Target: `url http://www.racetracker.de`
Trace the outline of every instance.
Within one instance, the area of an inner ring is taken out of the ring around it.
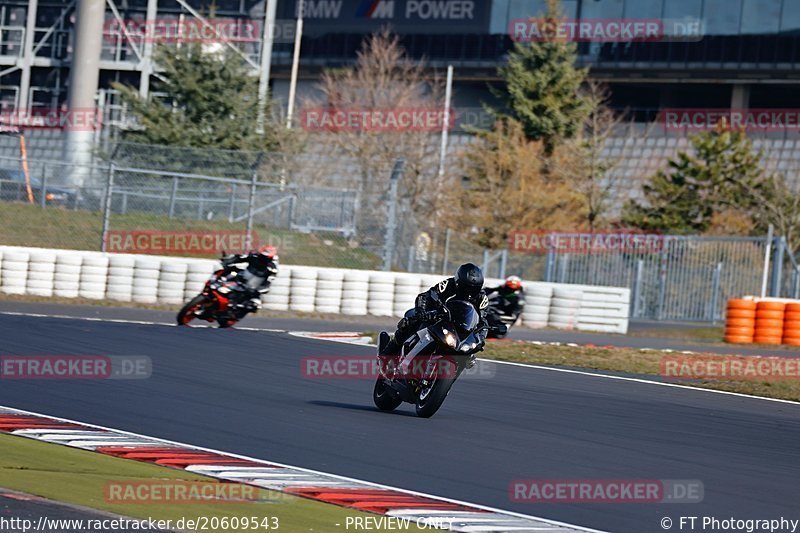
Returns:
[[[59,533],[65,531],[78,531],[90,533],[178,530],[187,532],[220,531],[276,531],[280,529],[279,517],[271,516],[233,517],[205,516],[174,519],[139,519],[119,518],[97,519],[58,519],[41,516],[36,519],[0,517],[0,531],[10,533],[26,533],[30,532],[47,533]]]
[[[741,519],[734,517],[692,516],[665,517],[661,518],[661,526],[663,530],[682,531],[726,531],[752,533],[766,532],[773,533],[800,533],[800,519],[788,519],[783,517],[767,519]]]

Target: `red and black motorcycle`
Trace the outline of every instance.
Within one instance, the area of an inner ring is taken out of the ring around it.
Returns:
[[[260,306],[259,295],[267,292],[271,278],[277,273],[276,263],[272,263],[274,254],[263,254],[265,264],[256,264],[245,268],[223,262],[223,267],[216,271],[206,283],[201,293],[185,304],[177,315],[177,324],[186,326],[195,319],[217,322],[221,328],[230,327],[245,317],[248,313],[257,311]],[[254,273],[252,267],[256,267]]]

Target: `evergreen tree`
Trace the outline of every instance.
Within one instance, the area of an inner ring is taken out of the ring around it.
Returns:
[[[276,127],[270,120],[270,102],[267,103],[267,122],[263,136],[256,132],[258,79],[250,73],[243,59],[231,51],[208,53],[198,43],[176,47],[161,47],[156,50],[154,58],[159,67],[159,78],[152,86],[152,93],[165,93],[167,97],[143,99],[135,88],[115,83],[114,88],[120,91],[122,98],[138,121],[139,127],[125,132],[123,140],[150,144],[241,150],[268,151],[277,149],[281,135],[285,134],[284,128]]]
[[[580,88],[586,77],[588,69],[576,69],[576,43],[562,40],[551,34],[526,42],[517,41],[509,55],[507,64],[499,68],[498,72],[505,84],[504,90],[492,92],[505,104],[506,110],[493,112],[498,116],[508,115],[521,123],[527,138],[531,140],[542,140],[547,154],[551,154],[560,140],[571,138],[579,131],[590,109],[590,103],[580,95]],[[548,9],[542,20],[537,20],[538,27],[551,28],[562,18],[558,0],[548,0]]]
[[[643,187],[644,199],[643,203],[629,202],[623,213],[623,220],[626,224],[643,229],[687,233],[705,232],[710,226],[715,214],[731,209],[748,212],[756,207],[753,192],[763,188],[762,171],[759,164],[763,153],[753,151],[752,143],[741,130],[732,130],[722,122],[716,129],[691,136],[693,152],[681,151],[668,164],[668,170],[656,173]]]

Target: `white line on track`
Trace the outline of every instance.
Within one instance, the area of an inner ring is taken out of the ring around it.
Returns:
[[[557,526],[573,528],[588,533],[602,533],[601,531],[585,527],[549,519],[514,512],[425,493],[381,484],[372,482],[295,466],[214,449],[197,446],[113,428],[35,412],[0,405],[0,408],[14,411],[23,414],[46,417],[61,421],[123,434],[139,438],[149,439],[167,444],[220,454],[241,459],[270,464],[318,475],[328,476],[339,480],[359,483],[382,489],[392,490],[421,497],[432,498],[460,505],[481,509],[488,511],[516,517],[541,521]]]
[[[796,405],[800,405],[800,402],[782,399],[772,398],[735,392],[704,388],[665,382],[656,381],[639,378],[611,375],[586,371],[552,367],[521,363],[479,358],[479,361],[515,366],[532,369],[560,372],[583,375],[593,377],[632,382],[676,388],[698,392],[713,393],[774,402]]]
[[[49,318],[79,320],[97,322],[122,323],[127,324],[150,325],[178,327],[176,323],[169,322],[142,321],[127,319],[117,319],[98,317],[88,317],[64,315],[56,315],[18,312],[2,311],[0,315],[17,316],[40,318]],[[266,328],[242,327],[237,326],[235,330],[285,333],[287,330]],[[204,324],[189,326],[193,328],[205,328],[218,329],[213,326]]]
[[[780,399],[727,391],[678,384],[631,377],[605,374],[598,372],[585,371],[523,363],[483,358],[478,358],[479,361],[501,365],[506,365],[532,369],[583,375],[598,378],[603,378],[615,380],[662,386],[694,391],[727,395],[759,400],[763,400],[794,405],[800,405],[800,402],[790,400]],[[326,340],[338,342],[349,342],[341,338],[327,338],[323,336],[312,337],[318,340]],[[377,347],[377,344],[367,344],[353,341],[351,344],[363,346]],[[309,336],[308,332],[287,332],[290,334],[300,334],[300,336]]]

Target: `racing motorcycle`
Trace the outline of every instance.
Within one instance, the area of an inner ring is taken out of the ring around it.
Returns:
[[[378,409],[391,412],[403,402],[414,403],[418,417],[428,418],[434,415],[441,406],[455,381],[465,369],[470,356],[481,350],[485,343],[476,335],[479,322],[478,312],[471,303],[461,300],[451,300],[442,308],[439,317],[407,339],[401,348],[400,354],[392,357],[378,356],[380,363],[378,375],[373,392],[373,400]]]
[[[187,326],[192,320],[199,319],[218,323],[220,328],[226,328],[232,326],[251,312],[255,312],[260,307],[258,303],[251,301],[251,296],[261,282],[261,278],[255,277],[247,268],[238,268],[233,265],[227,268],[224,267],[214,272],[203,288],[202,292],[184,305],[176,316],[178,325]],[[258,292],[266,292],[268,288]]]
[[[496,291],[489,298],[489,305],[486,311],[486,318],[489,328],[487,336],[489,338],[501,339],[505,337],[513,324],[515,324],[522,312],[525,304],[524,300],[520,299],[512,302]]]

